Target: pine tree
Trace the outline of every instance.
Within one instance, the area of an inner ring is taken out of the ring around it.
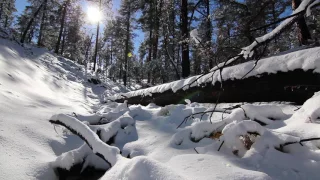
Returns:
[[[0,27],[2,27],[6,28],[10,27],[14,19],[14,12],[16,12],[15,4],[15,0],[1,0],[0,5]]]

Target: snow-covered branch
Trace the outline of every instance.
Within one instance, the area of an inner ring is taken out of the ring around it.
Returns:
[[[53,124],[61,125],[65,127],[72,132],[77,135],[86,142],[93,152],[105,160],[111,166],[115,165],[115,164],[120,156],[120,151],[117,147],[113,147],[106,144],[101,140],[100,139],[96,133],[92,131],[89,127],[75,118],[64,114],[59,114],[51,117],[49,121]]]
[[[254,42],[248,46],[241,49],[244,49],[236,56],[230,59],[225,62],[221,63],[210,70],[210,72],[213,72],[218,70],[240,59],[241,58],[247,58],[252,56],[255,49],[268,42],[275,38],[277,36],[281,34],[285,29],[293,24],[301,14],[302,13],[307,11],[308,13],[306,14],[310,14],[310,9],[320,4],[320,0],[304,0],[296,10],[292,13],[291,17],[285,20],[278,26],[270,32],[260,37],[256,38]]]

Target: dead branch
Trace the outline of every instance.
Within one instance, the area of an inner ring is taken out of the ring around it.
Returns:
[[[112,154],[119,154],[119,150],[118,148],[109,146],[102,141],[101,140],[96,133],[91,130],[91,129],[81,122],[75,118],[70,116],[59,114],[61,115],[53,116],[56,117],[48,121],[50,122],[50,123],[63,126],[69,130],[69,131],[78,136],[83,140],[85,141],[88,146],[92,149],[95,154],[100,157],[111,166],[113,166],[116,162],[117,157],[112,157]]]
[[[230,114],[231,112],[230,110],[224,109],[220,109],[214,108],[214,110],[206,111],[202,112],[194,113],[184,118],[184,119],[179,125],[177,128],[178,130],[179,126],[180,128],[182,124],[187,122],[190,118],[194,118],[195,115],[200,115],[201,113],[200,121],[201,121],[204,115],[208,113],[218,112],[222,113],[226,113]]]
[[[219,152],[220,150],[224,143],[224,142],[223,140],[218,149]]]

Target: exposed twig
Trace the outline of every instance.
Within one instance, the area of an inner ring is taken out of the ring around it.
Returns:
[[[191,23],[193,19],[195,11],[196,11],[197,7],[202,1],[203,0],[199,0],[195,5],[192,10],[192,12],[189,23],[189,30],[190,28],[190,27],[192,23]]]
[[[219,152],[220,150],[224,143],[224,142],[223,140],[218,149]]]
[[[300,15],[306,12],[305,11],[305,10],[298,13],[294,14],[293,14],[283,18],[280,18],[280,19],[269,24],[267,24],[263,26],[253,29],[250,30],[250,32],[259,30],[264,29],[271,26],[275,24],[277,24],[283,21],[292,17]]]
[[[184,118],[184,119],[179,125],[177,128],[178,129],[183,123],[187,122],[188,118],[189,119],[194,117],[192,116],[199,115],[201,114],[201,118],[200,121],[205,114],[214,112],[229,113],[230,115],[231,111],[224,109],[217,109],[215,108],[214,110],[201,112],[195,113],[192,114]]]
[[[320,138],[309,138],[307,139],[303,139],[299,141],[293,142],[287,142],[279,146],[285,147],[283,146],[285,146],[298,143],[303,146],[302,143],[303,142],[313,141],[316,140],[320,140]]]
[[[195,147],[194,149],[197,154],[199,154],[199,153],[196,149]]]

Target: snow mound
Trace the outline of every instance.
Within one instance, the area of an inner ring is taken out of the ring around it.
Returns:
[[[319,108],[320,102],[320,92],[316,92],[313,97],[306,101],[303,105],[292,117],[289,121],[297,121],[315,123],[320,123],[320,106]]]
[[[187,177],[191,180],[201,180],[222,179],[226,179],[245,180],[249,179],[262,180],[272,179],[266,173],[256,171],[243,169],[244,164],[240,165],[234,162],[232,162],[232,158],[224,158],[221,154],[217,154],[205,155],[202,154],[198,155],[183,155],[177,156],[173,158],[167,163],[171,169],[173,169]]]
[[[141,180],[165,180],[170,179],[175,180],[173,179],[180,180],[187,179],[187,178],[177,173],[167,166],[159,162],[146,157],[136,157],[130,160],[123,160],[119,162],[112,168],[108,171],[106,173],[101,179],[106,180],[110,179],[114,179]]]

